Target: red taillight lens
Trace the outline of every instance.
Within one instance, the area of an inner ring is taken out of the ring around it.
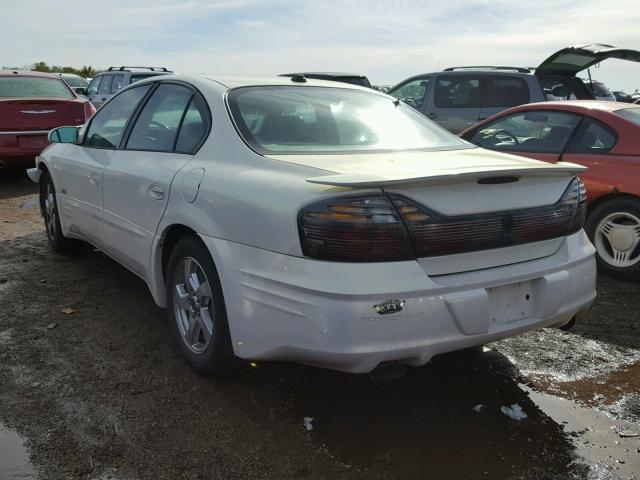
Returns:
[[[325,260],[358,262],[395,261],[415,258],[407,232],[397,211],[385,195],[374,194],[327,199],[302,208],[298,218],[299,231],[304,254],[309,257]]]
[[[85,102],[84,105],[84,115],[85,123],[95,114],[96,110],[94,106],[89,102]]]

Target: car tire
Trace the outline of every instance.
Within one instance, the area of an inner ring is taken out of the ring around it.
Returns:
[[[206,376],[217,375],[227,372],[237,364],[237,359],[233,353],[223,295],[218,274],[210,254],[198,237],[188,235],[177,242],[170,255],[166,271],[166,280],[167,308],[170,326],[175,342],[181,354],[196,373]]]
[[[65,237],[61,227],[55,186],[49,173],[45,169],[42,173],[40,180],[40,199],[39,197],[41,211],[44,221],[48,241],[52,249],[57,252],[69,252],[77,249],[81,242]]]
[[[596,257],[599,271],[607,275],[618,279],[636,281],[640,280],[640,199],[629,197],[619,197],[602,203],[588,214],[584,229],[597,250]]]

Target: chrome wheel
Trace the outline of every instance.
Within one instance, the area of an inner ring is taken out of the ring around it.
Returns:
[[[620,268],[627,268],[636,265],[640,260],[640,247],[640,218],[628,212],[615,212],[606,216],[600,221],[596,227],[594,238],[594,243],[600,258],[610,266]]]
[[[49,234],[50,238],[55,239],[56,235],[57,213],[55,201],[53,188],[50,180],[46,185],[45,191],[44,206],[44,217],[46,229],[48,234]]]
[[[211,342],[214,334],[213,329],[213,300],[210,285],[202,266],[192,257],[185,257],[180,260],[176,266],[173,277],[173,296],[174,314],[180,336],[189,350],[196,354],[203,354]]]

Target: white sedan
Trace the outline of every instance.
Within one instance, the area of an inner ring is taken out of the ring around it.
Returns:
[[[484,150],[453,136],[407,106],[382,93],[350,85],[292,77],[261,78],[162,76],[135,83],[111,98],[83,128],[61,127],[49,133],[53,145],[44,151],[30,177],[41,184],[41,206],[51,247],[57,251],[73,248],[79,239],[89,242],[145,280],[157,305],[166,308],[180,351],[195,371],[212,375],[228,369],[237,359],[286,360],[352,372],[368,372],[384,361],[420,366],[437,354],[478,345],[536,328],[565,325],[590,305],[596,296],[594,250],[583,231],[586,197],[577,175],[584,167],[563,163],[554,165]]]

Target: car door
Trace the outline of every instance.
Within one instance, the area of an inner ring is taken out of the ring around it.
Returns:
[[[435,77],[434,88],[431,88],[428,97],[428,102],[424,111],[426,116],[453,133],[459,133],[479,121],[482,98],[481,75],[469,74],[442,74]]]
[[[67,145],[57,153],[53,160],[58,193],[61,199],[61,215],[64,224],[70,230],[98,246],[104,246],[103,223],[102,219],[103,201],[102,183],[104,167],[108,165],[123,134],[127,123],[138,103],[149,87],[132,89],[120,95],[95,114],[78,143]]]
[[[614,130],[598,120],[584,116],[582,121],[565,150],[562,156],[563,161],[575,163],[588,167],[588,170],[579,175],[585,184],[590,198],[596,198],[611,192],[612,186],[624,183],[624,168],[619,168],[618,161],[616,157],[609,154],[617,142],[617,136]]]
[[[159,223],[167,206],[173,178],[193,157],[193,153],[208,131],[208,109],[201,96],[187,85],[173,82],[166,82],[157,85],[140,111],[125,140],[122,149],[116,151],[104,171],[104,214],[105,236],[111,255],[144,278],[148,278],[151,245]]]
[[[93,102],[95,101],[98,94],[98,89],[104,75],[99,75],[94,78],[90,83],[87,88],[86,95],[89,100],[95,107],[97,105]]]
[[[482,107],[479,119],[481,121],[509,108],[520,105],[530,103],[531,96],[528,83],[525,79],[512,75],[503,74],[499,75],[487,75],[483,77],[482,94]]]
[[[102,76],[102,79],[98,87],[97,94],[93,96],[92,102],[95,107],[99,108],[112,96],[111,91],[114,74],[106,74]]]
[[[567,112],[546,110],[526,110],[503,116],[476,129],[468,140],[475,144],[484,148],[511,153],[552,163],[559,161],[564,150],[580,121],[580,115]]]

